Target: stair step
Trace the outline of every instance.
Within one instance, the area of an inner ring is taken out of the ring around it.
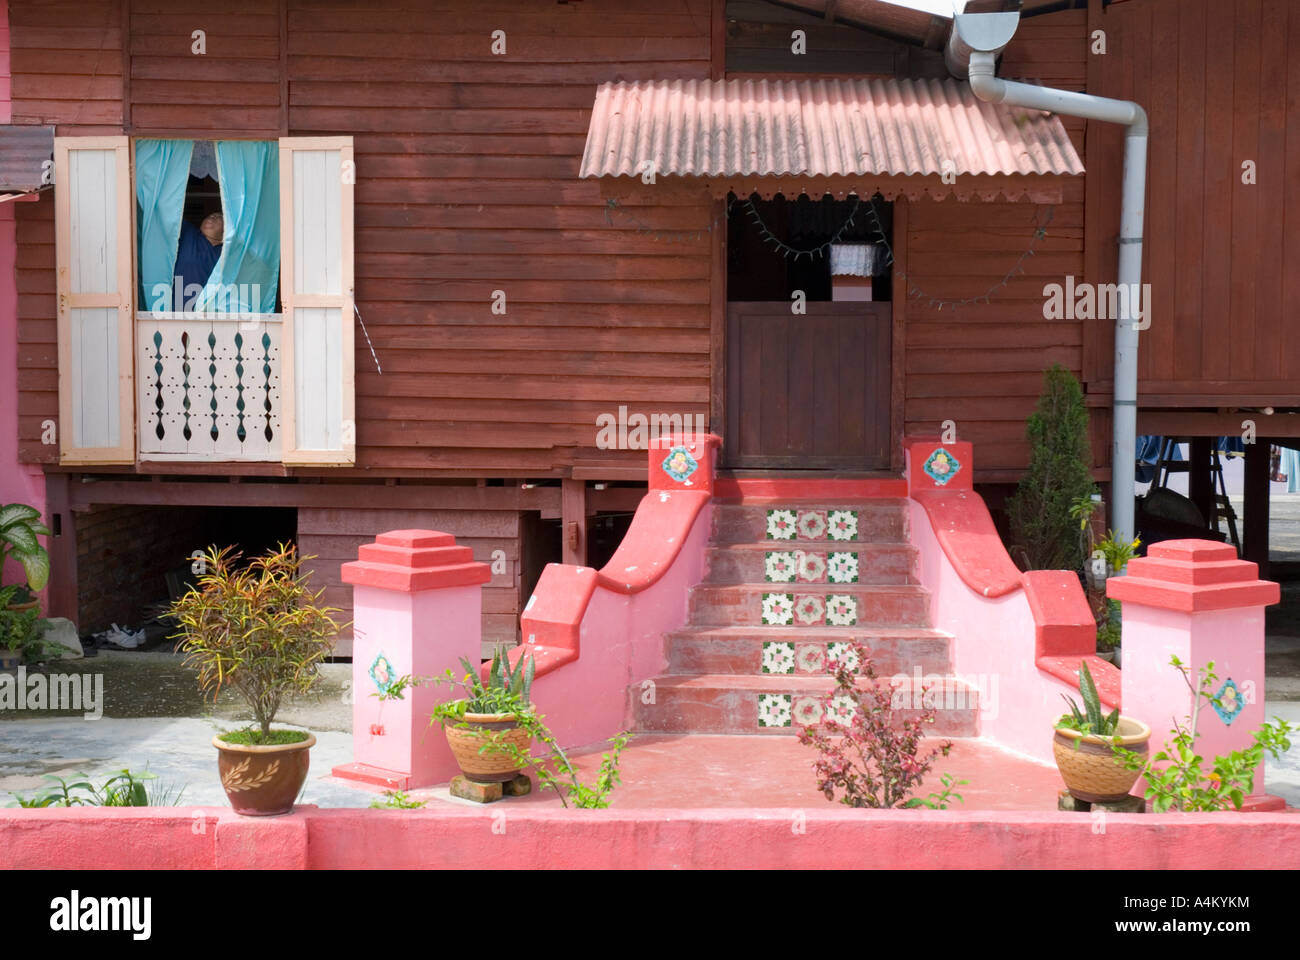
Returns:
[[[831,648],[838,643],[846,647],[855,639],[867,647],[877,676],[910,675],[918,668],[925,674],[944,674],[951,671],[951,637],[947,633],[929,628],[887,627],[832,628],[828,627],[768,627],[729,626],[688,628],[667,635],[669,670],[672,674],[772,675],[825,675],[828,654],[839,654],[841,648]]]
[[[715,504],[713,520],[713,540],[717,543],[789,542],[798,539],[834,544],[838,542],[907,542],[907,508],[904,500],[879,499],[845,503]]]
[[[645,686],[630,691],[636,705],[637,725],[641,732],[784,735],[796,735],[802,723],[814,722],[822,716],[821,701],[836,689],[832,678],[809,676],[732,676],[712,675],[665,675],[653,680],[654,703],[645,703]],[[975,736],[978,731],[978,690],[972,686],[949,678],[941,687],[930,690],[936,709],[936,721],[926,734],[945,736]],[[895,686],[896,715],[900,720],[912,718],[922,713],[925,703],[915,683],[908,679]]]
[[[799,540],[779,543],[769,542],[711,546],[707,553],[708,582],[718,584],[762,583],[787,584],[803,589],[807,585],[860,583],[867,584],[913,584],[918,582],[916,576],[917,550],[909,543],[865,543],[854,541],[846,543]]]
[[[689,598],[689,623],[693,626],[820,626],[847,627],[866,625],[930,626],[930,594],[920,585],[808,584],[705,584],[691,587]]]

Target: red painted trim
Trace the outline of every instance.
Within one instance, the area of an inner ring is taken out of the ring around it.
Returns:
[[[1013,592],[1021,587],[1021,573],[1008,555],[982,498],[972,491],[915,490],[911,495],[925,510],[938,540],[945,554],[964,583],[981,596],[996,598]]]
[[[1103,703],[1112,708],[1121,705],[1121,671],[1096,656],[1096,624],[1076,574],[1070,571],[1020,571],[1008,555],[983,499],[970,488],[974,455],[970,442],[942,443],[936,438],[923,437],[907,439],[908,481],[912,499],[923,507],[943,552],[965,585],[984,598],[998,598],[1024,588],[1035,625],[1035,666],[1077,690],[1079,663],[1086,659]],[[946,484],[939,485],[923,471],[926,460],[940,445],[958,459],[959,470]]]
[[[629,595],[643,591],[659,581],[677,558],[699,513],[711,500],[710,494],[702,491],[663,492],[647,494],[638,507],[631,526],[613,556],[597,575],[597,585],[615,592]]]
[[[406,790],[410,785],[410,778],[409,774],[388,770],[365,763],[354,762],[333,767],[331,772],[334,777],[378,786],[391,790]]]
[[[1121,706],[1120,684],[1121,680],[1120,670],[1098,657],[1093,652],[1086,655],[1054,656],[1037,657],[1035,663],[1038,668],[1076,689],[1080,686],[1079,673],[1081,661],[1086,661],[1098,691],[1099,698],[1103,705],[1113,708]]]
[[[1237,559],[1235,548],[1229,545],[1203,540],[1175,540],[1152,545],[1146,558],[1136,558],[1128,564],[1126,575],[1107,580],[1107,596],[1120,601],[1183,612],[1193,612],[1263,606],[1280,602],[1280,587],[1277,583],[1258,579],[1258,564]]]
[[[374,543],[362,545],[358,552],[359,559],[341,564],[341,576],[344,583],[409,593],[436,588],[475,585],[490,582],[491,576],[489,564],[472,561],[472,548],[455,546],[455,536],[432,530],[407,529],[390,531],[380,534]]]
[[[485,811],[451,806],[400,811],[298,807],[293,813],[277,818],[243,818],[224,808],[77,808],[0,810],[0,869],[466,869],[611,868],[634,869],[1037,869],[1087,865],[1099,869],[1214,869],[1241,862],[1260,869],[1296,869],[1300,864],[1300,817],[1293,813],[1111,814],[1107,820],[1119,825],[1100,843],[1077,814],[1060,812],[853,810],[829,803],[805,809],[806,830],[791,831],[790,810],[769,808],[560,810],[524,804],[509,806],[510,830],[484,843]]]
[[[745,502],[768,500],[850,500],[884,498],[907,498],[907,482],[902,478],[864,478],[860,479],[842,478],[751,478],[719,477],[715,483],[715,493],[720,500]]]
[[[1222,585],[1188,585],[1124,576],[1107,580],[1107,596],[1116,600],[1183,612],[1195,612],[1271,605],[1280,601],[1280,585],[1270,581]]]

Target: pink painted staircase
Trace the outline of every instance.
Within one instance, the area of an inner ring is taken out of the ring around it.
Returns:
[[[665,637],[668,671],[648,685],[631,689],[639,731],[656,733],[791,734],[823,714],[819,701],[835,688],[826,668],[827,658],[856,638],[869,648],[878,678],[906,675],[899,691],[911,704],[917,669],[932,684],[937,676],[945,677],[933,734],[970,737],[978,733],[977,691],[948,677],[951,671],[951,635],[932,628],[930,594],[916,579],[917,549],[909,542],[907,501],[898,499],[716,501],[705,581],[690,590],[688,625]]]

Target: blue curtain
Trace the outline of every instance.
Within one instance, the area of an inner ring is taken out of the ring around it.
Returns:
[[[195,310],[221,309],[225,312],[273,313],[276,304],[280,256],[279,227],[279,143],[260,141],[218,141],[216,147],[225,224],[222,251],[205,288],[196,303]]]
[[[160,305],[165,312],[173,309],[172,283],[193,147],[192,140],[138,139],[136,143],[136,164],[138,251],[140,275],[139,310],[150,310]],[[161,285],[166,285],[166,293],[162,292]]]

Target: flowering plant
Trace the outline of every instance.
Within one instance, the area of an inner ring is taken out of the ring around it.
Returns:
[[[1276,723],[1265,723],[1250,735],[1255,743],[1246,748],[1214,757],[1211,771],[1203,770],[1204,758],[1196,752],[1196,741],[1200,735],[1197,728],[1203,702],[1234,716],[1240,709],[1237,688],[1228,685],[1217,695],[1212,692],[1217,678],[1212,660],[1197,671],[1197,684],[1193,684],[1189,668],[1173,655],[1170,664],[1179,670],[1192,695],[1192,712],[1186,723],[1174,722],[1172,742],[1149,758],[1118,746],[1112,747],[1118,758],[1129,770],[1139,770],[1147,782],[1146,797],[1154,812],[1181,811],[1205,812],[1241,808],[1245,797],[1253,792],[1255,771],[1264,760],[1266,752],[1277,759],[1292,747],[1288,736],[1296,729],[1284,719],[1276,718]]]
[[[816,748],[819,755],[814,764],[818,785],[828,800],[856,807],[880,808],[925,806],[944,810],[950,798],[961,799],[950,787],[966,783],[943,776],[944,792],[930,795],[930,799],[908,798],[939,755],[947,756],[953,744],[947,739],[928,751],[922,748],[922,729],[935,721],[935,708],[926,708],[913,718],[898,720],[894,715],[894,690],[890,683],[878,681],[866,647],[855,640],[830,658],[828,668],[836,682],[836,689],[823,699],[822,722],[803,727],[798,737],[800,743]],[[857,686],[858,676],[868,680],[865,690]]]

